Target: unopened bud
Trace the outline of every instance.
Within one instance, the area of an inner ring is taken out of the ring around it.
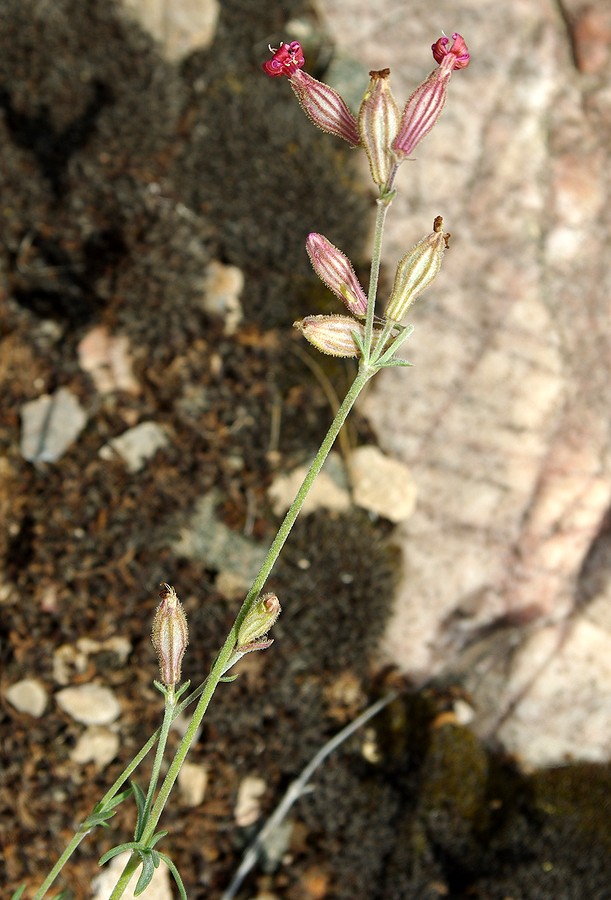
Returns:
[[[453,34],[453,46],[448,49],[449,40],[445,37],[439,39],[432,47],[433,54],[439,65],[415,91],[408,100],[402,114],[398,132],[392,146],[398,161],[402,161],[412,153],[416,146],[429,132],[435,124],[445,104],[449,80],[454,69],[465,68],[469,63],[469,54],[463,38],[457,34]]]
[[[395,160],[391,152],[391,145],[397,133],[400,119],[400,112],[391,90],[389,81],[390,69],[369,72],[371,80],[362,101],[359,113],[358,123],[361,141],[368,155],[373,182],[381,187],[387,183]]]
[[[396,322],[400,321],[408,309],[422,292],[429,286],[439,272],[445,250],[448,246],[449,234],[443,232],[443,217],[437,216],[433,225],[434,231],[415,245],[399,262],[396,273],[392,293],[385,312],[386,317]]]
[[[354,338],[355,331],[364,339],[364,326],[351,317],[339,315],[311,315],[294,323],[294,327],[299,329],[307,340],[320,351],[328,355],[347,358],[360,356],[360,349]]]
[[[265,649],[274,642],[267,639],[267,634],[276,621],[281,611],[281,607],[277,596],[272,593],[268,593],[257,599],[247,614],[239,629],[237,639],[237,652],[244,653],[253,650]]]
[[[303,110],[313,123],[323,131],[337,136],[348,142],[353,147],[360,145],[360,137],[357,122],[346,103],[336,90],[324,83],[319,81],[300,69],[296,69],[288,76],[291,86]]]
[[[315,272],[327,287],[346,305],[350,312],[359,317],[365,318],[367,309],[367,297],[360,283],[348,258],[323,235],[316,233],[310,233],[306,241],[306,249]]]
[[[188,643],[188,627],[185,613],[173,587],[165,583],[159,595],[161,600],[154,618],[152,632],[152,642],[158,657],[160,669],[161,680],[166,687],[172,687],[180,681],[182,660]]]

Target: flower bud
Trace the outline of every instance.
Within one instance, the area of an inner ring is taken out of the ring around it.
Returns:
[[[154,618],[152,632],[152,642],[158,657],[160,669],[161,680],[166,687],[172,687],[181,680],[181,664],[188,642],[188,627],[185,613],[173,587],[165,583],[159,595],[161,600]]]
[[[328,355],[347,358],[360,356],[360,350],[353,336],[355,331],[364,339],[364,326],[351,317],[339,315],[312,315],[294,323],[294,327],[298,328],[309,342],[320,351]]]
[[[367,154],[374,183],[381,187],[388,182],[395,160],[391,152],[391,145],[397,133],[400,119],[400,112],[391,90],[389,81],[390,69],[369,72],[371,80],[362,101],[359,113],[358,123],[361,140]]]
[[[319,81],[300,69],[296,69],[288,76],[291,86],[303,110],[313,123],[323,131],[337,136],[348,142],[353,147],[360,145],[360,137],[356,119],[339,93],[327,84]]]
[[[348,258],[326,238],[322,235],[317,233],[310,233],[306,241],[306,249],[315,272],[328,288],[345,303],[351,313],[362,318],[366,317],[367,305],[367,297],[360,283]]]
[[[268,593],[257,599],[247,614],[238,631],[237,642],[237,653],[244,653],[253,650],[266,649],[274,641],[266,639],[267,634],[276,621],[281,611],[281,607],[277,596],[272,593]]]
[[[467,67],[470,57],[464,40],[459,34],[453,34],[453,46],[448,49],[449,38],[441,37],[432,47],[433,55],[439,65],[417,89],[408,100],[402,114],[398,132],[392,146],[398,161],[402,161],[412,153],[416,146],[429,132],[435,124],[445,104],[448,84],[453,70]]]
[[[442,232],[443,224],[442,216],[437,216],[433,225],[433,232],[415,245],[400,261],[397,268],[392,293],[385,312],[386,317],[391,320],[399,322],[416,299],[431,283],[439,272],[444,252],[448,245],[450,235]]]

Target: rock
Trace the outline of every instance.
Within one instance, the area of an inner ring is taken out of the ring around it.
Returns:
[[[434,216],[441,213],[453,238],[439,277],[408,316],[416,331],[400,351],[415,367],[384,371],[373,382],[360,407],[386,451],[411,469],[419,496],[417,510],[394,532],[403,552],[405,574],[386,633],[383,659],[419,683],[458,665],[464,673],[477,668],[471,699],[476,713],[474,727],[495,741],[501,733],[511,750],[530,765],[562,764],[568,755],[585,760],[611,758],[607,728],[609,685],[604,636],[587,621],[588,607],[602,595],[601,587],[584,602],[584,569],[598,543],[608,541],[608,511],[611,505],[611,459],[608,236],[611,218],[608,202],[610,127],[607,71],[609,15],[592,5],[570,12],[562,35],[548,5],[504,6],[500,19],[484,18],[476,5],[465,6],[453,27],[474,43],[470,68],[452,75],[446,107],[437,125],[418,147],[415,161],[402,165],[384,237],[386,281],[392,283],[396,261],[429,230]],[[390,66],[394,97],[401,104],[432,67],[427,45],[439,32],[439,7],[421,10],[415,39],[412,23],[397,21],[380,46],[376,7],[360,1],[328,0],[324,9],[340,55],[353,55],[366,69]],[[405,56],[406,40],[416,52]],[[567,32],[575,58],[566,49]]]
[[[41,717],[45,710],[47,705],[48,696],[46,690],[40,681],[33,679],[24,679],[15,683],[6,689],[4,693],[6,698],[19,712],[26,713],[36,718]]]
[[[260,777],[251,775],[244,778],[239,785],[237,798],[234,813],[235,821],[239,827],[245,827],[254,823],[261,816],[260,799],[264,795],[266,788],[266,782]]]
[[[233,531],[216,517],[215,508],[218,497],[212,492],[197,501],[194,512],[188,525],[181,529],[180,538],[174,545],[174,551],[180,556],[185,556],[190,559],[204,560],[209,568],[232,573],[250,584],[256,575],[266,555],[267,548],[258,545],[244,536]]]
[[[120,706],[111,688],[96,684],[85,684],[63,689],[56,694],[57,701],[62,710],[78,722],[88,725],[108,725],[117,719],[121,711]]]
[[[110,860],[104,867],[101,873],[92,882],[93,893],[92,900],[108,900],[109,897],[129,858],[129,853],[125,852]],[[174,900],[170,882],[170,875],[166,865],[162,862],[155,870],[151,882],[144,893],[145,900]],[[128,887],[122,895],[123,900],[135,900],[134,890],[141,870],[137,870],[130,882]]]
[[[164,428],[153,422],[143,422],[124,432],[119,436],[110,441],[100,449],[99,454],[103,459],[112,460],[117,453],[123,458],[129,471],[133,473],[142,469],[146,461],[152,457],[158,449],[165,447],[168,443],[168,438]]]
[[[350,470],[354,503],[370,512],[377,514],[395,523],[403,521],[413,513],[416,505],[416,488],[409,468],[404,463],[387,457],[377,446],[360,446],[353,451],[350,458]]]
[[[159,42],[167,59],[177,61],[187,54],[197,49],[206,49],[211,43],[215,33],[220,9],[219,0],[123,0],[124,5],[131,15]]]
[[[90,375],[99,393],[105,394],[117,391],[123,391],[135,395],[139,394],[141,389],[132,372],[132,363],[129,351],[129,339],[124,335],[113,336],[104,326],[95,326],[80,341],[78,347],[79,363],[82,369]]]
[[[223,319],[225,324],[224,331],[227,335],[234,334],[243,316],[242,307],[240,301],[240,296],[244,287],[244,275],[238,267],[214,261],[207,266],[203,287],[204,291],[202,306],[210,315],[218,316]]]
[[[97,768],[103,770],[115,757],[119,749],[119,735],[105,727],[93,726],[87,728],[78,740],[70,755],[71,759],[75,762],[83,765],[93,761]]]
[[[339,512],[344,512],[349,509],[351,504],[344,467],[338,454],[331,452],[328,457],[323,469],[314,484],[301,510],[301,515],[307,515],[322,508]],[[289,473],[276,476],[269,488],[268,493],[275,514],[279,516],[286,512],[294,498],[310,466],[300,466]]]
[[[187,807],[195,807],[203,802],[208,781],[208,771],[206,767],[201,764],[186,762],[182,765],[178,778],[178,784],[182,801]]]
[[[26,460],[32,463],[57,461],[78,436],[85,426],[87,417],[75,396],[66,388],[59,388],[53,395],[45,394],[32,401],[25,403],[21,409],[22,426],[21,443],[21,453]]]

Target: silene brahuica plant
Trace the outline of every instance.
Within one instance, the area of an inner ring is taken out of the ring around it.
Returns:
[[[275,593],[261,593],[308,493],[359,394],[372,377],[386,367],[411,365],[396,354],[414,328],[403,321],[411,306],[437,276],[450,238],[439,215],[430,230],[399,260],[392,289],[382,309],[376,310],[383,235],[386,216],[396,192],[394,186],[397,171],[437,122],[445,103],[452,72],[467,67],[470,58],[464,39],[456,32],[451,39],[443,35],[431,47],[436,66],[400,109],[392,93],[388,68],[373,72],[356,116],[335,89],[304,72],[305,59],[299,42],[282,43],[262,66],[268,76],[287,79],[307,117],[320,129],[365,151],[378,195],[368,292],[361,286],[348,256],[320,233],[307,236],[306,249],[316,274],[344,305],[348,314],[308,315],[294,324],[308,341],[322,353],[358,359],[358,371],[280,527],[261,568],[205,680],[189,693],[190,683],[181,683],[181,663],[189,642],[186,615],[173,587],[164,584],[152,628],[152,640],[159,660],[160,680],[153,682],[165,700],[163,722],[83,822],[33,898],[39,900],[46,895],[67,860],[90,831],[97,826],[107,826],[119,805],[129,798],[135,800],[136,818],[133,840],[115,847],[102,857],[100,865],[126,850],[131,854],[109,898],[118,900],[137,871],[136,895],[143,894],[161,862],[170,868],[182,897],[187,897],[180,876],[172,860],[157,847],[166,832],[157,830],[163,810],[219,682],[233,679],[227,674],[244,654],[265,650],[273,643],[268,635],[280,613],[280,603]],[[160,776],[169,732],[174,719],[191,708],[189,724],[162,780]],[[153,747],[156,751],[146,794],[131,777]],[[24,897],[24,885],[12,897]]]

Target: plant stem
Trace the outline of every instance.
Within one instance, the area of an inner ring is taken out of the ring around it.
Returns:
[[[139,832],[143,829],[148,818],[153,801],[154,794],[158,781],[168,736],[171,725],[174,719],[174,713],[177,705],[174,690],[169,690],[165,696],[165,704],[164,719],[161,728],[146,799],[141,825]],[[139,840],[141,834],[135,834],[135,840]]]
[[[359,394],[373,373],[370,369],[361,368],[339,409],[281,525],[230,632],[213,666],[198,704],[161,787],[142,836],[144,843],[152,837],[168,797],[216,687],[234,650],[240,624],[259,595],[284,545],[314,481],[319,473],[336,438]]]
[[[373,333],[373,325],[379,278],[384,227],[386,216],[394,195],[391,185],[388,189],[381,193],[377,201],[377,209],[374,230],[374,235],[366,317],[364,343],[365,356],[363,361],[364,365],[370,361]]]

